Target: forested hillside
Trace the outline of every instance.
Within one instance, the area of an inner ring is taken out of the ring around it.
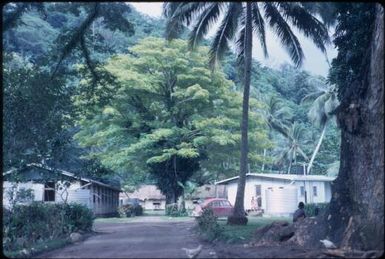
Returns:
[[[123,14],[128,23],[125,30],[104,21],[105,17],[97,18],[86,33],[84,41],[61,60],[64,38],[86,18],[87,14],[82,7],[70,8],[65,4],[45,4],[47,12],[32,7],[24,12],[17,26],[10,27],[3,34],[4,57],[3,70],[4,125],[3,162],[5,170],[32,162],[42,162],[82,174],[86,173],[105,181],[130,185],[145,181],[159,183],[159,166],[177,153],[188,160],[174,161],[187,172],[183,182],[190,180],[201,184],[239,174],[239,120],[235,119],[241,112],[240,92],[242,87],[234,56],[229,52],[226,60],[213,79],[198,79],[203,74],[210,78],[206,57],[207,49],[203,48],[187,61],[180,54],[187,51],[184,41],[178,42],[179,54],[166,48],[162,49],[165,21],[151,18],[128,7]],[[303,165],[315,160],[310,173],[335,175],[338,171],[340,134],[333,117],[327,112],[336,101],[334,90],[323,77],[312,75],[286,64],[277,70],[262,66],[254,60],[251,82],[252,102],[250,120],[250,172],[303,173]],[[158,99],[154,100],[143,99],[143,93],[159,94],[159,89],[151,89],[149,85],[160,80],[150,72],[166,65],[150,56],[149,52],[158,54],[161,61],[171,56],[180,62],[166,64],[187,81],[183,91],[171,93],[179,101],[191,98],[195,102],[184,115],[180,112],[177,104]],[[151,153],[137,153],[150,145],[146,140],[160,140],[162,136],[175,137],[178,141],[157,143]],[[173,121],[175,110],[181,118],[178,131],[168,121]],[[185,70],[185,62],[192,62],[196,74]],[[111,122],[120,108],[125,119]],[[124,134],[118,134],[118,128],[107,128],[112,125],[130,129]],[[99,82],[94,85],[92,67],[98,71]],[[170,114],[157,113],[168,106]],[[186,133],[189,137],[183,140],[183,145],[178,142]],[[57,67],[60,73],[53,74],[52,67]],[[183,163],[192,164],[194,168],[185,168]],[[155,118],[164,118],[155,123]],[[107,138],[113,142],[107,144]],[[86,44],[88,52],[83,49]]]

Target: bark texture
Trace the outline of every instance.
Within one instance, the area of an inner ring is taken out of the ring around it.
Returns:
[[[240,170],[236,199],[234,206],[234,211],[232,216],[228,217],[228,224],[247,224],[247,217],[245,216],[244,203],[244,195],[246,179],[246,176],[248,168],[248,125],[249,103],[251,72],[252,46],[252,27],[251,4],[250,2],[247,2],[246,7],[246,17],[245,40],[245,55],[244,60],[245,64],[244,71],[244,81],[243,104],[242,112],[241,133],[241,147]]]
[[[339,247],[345,249],[374,250],[384,250],[384,244],[384,73],[384,10],[380,4],[376,4],[376,13],[375,24],[370,48],[363,81],[351,86],[356,93],[346,97],[345,103],[339,111],[337,116],[341,130],[341,148],[340,159],[341,163],[339,174],[332,186],[332,198],[328,210],[314,222],[308,222],[306,226],[296,230],[294,239],[304,246],[315,246],[320,239],[329,239]]]

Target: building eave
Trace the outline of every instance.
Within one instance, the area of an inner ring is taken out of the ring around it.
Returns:
[[[285,174],[279,175],[281,174],[263,174],[249,173],[245,175],[247,176],[245,177],[255,177],[274,179],[290,181],[313,181],[330,182],[335,180],[335,177],[330,177],[322,175],[296,175],[290,174],[292,175]],[[233,177],[216,182],[215,183],[216,185],[221,184],[226,184],[233,181],[238,179],[240,177],[238,176],[234,177]]]
[[[74,174],[64,170],[60,169],[54,169],[45,165],[36,163],[29,163],[31,164],[27,164],[26,167],[34,167],[47,170],[50,171],[55,171],[59,172],[59,173],[72,178],[90,183],[93,183],[102,186],[121,192],[121,189],[104,183],[91,179],[83,177],[79,177]],[[8,171],[4,173],[3,172],[3,176],[8,175],[18,170],[14,169],[12,169]]]

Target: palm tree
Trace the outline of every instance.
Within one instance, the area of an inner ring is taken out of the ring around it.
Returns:
[[[304,8],[301,3],[245,2],[167,2],[164,5],[164,14],[167,18],[166,31],[166,38],[170,40],[177,37],[183,30],[184,26],[192,26],[189,41],[192,50],[200,42],[207,33],[209,29],[219,18],[223,14],[222,20],[212,42],[209,55],[209,62],[213,69],[229,48],[229,42],[236,42],[238,61],[243,67],[244,84],[241,129],[241,147],[240,170],[237,192],[233,215],[227,219],[229,224],[247,224],[247,219],[244,212],[244,196],[248,159],[248,118],[252,49],[252,36],[254,31],[260,42],[265,56],[267,56],[267,47],[265,37],[265,20],[272,27],[289,53],[290,57],[297,66],[302,64],[304,56],[300,43],[288,24],[288,21],[313,40],[315,44],[321,51],[326,52],[324,44],[329,42],[328,32],[324,25]],[[263,17],[261,12],[263,8]]]
[[[302,124],[298,124],[297,122],[294,122],[289,129],[284,135],[288,141],[288,145],[283,149],[277,160],[277,164],[281,164],[285,161],[288,161],[288,169],[287,171],[288,175],[291,171],[292,163],[296,164],[298,155],[301,155],[306,162],[310,159],[308,157],[302,149],[301,147],[304,143],[305,135],[306,131]]]
[[[264,116],[268,125],[270,129],[269,134],[269,139],[272,139],[272,130],[274,130],[287,137],[287,133],[289,130],[288,126],[292,117],[291,109],[287,106],[285,106],[281,99],[274,95],[272,95],[267,97],[264,101],[266,108]],[[264,149],[263,157],[266,158],[266,149]],[[264,171],[265,163],[262,163],[262,171]]]
[[[316,91],[307,95],[302,99],[302,103],[307,102],[310,100],[314,100],[308,114],[309,119],[318,127],[322,128],[320,137],[314,150],[307,168],[307,173],[310,173],[315,157],[318,152],[322,142],[325,135],[326,130],[328,122],[334,117],[334,112],[337,107],[339,103],[337,96],[337,91],[336,87],[332,86],[319,86]]]

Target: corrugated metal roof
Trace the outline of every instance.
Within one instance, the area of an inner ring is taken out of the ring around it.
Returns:
[[[93,183],[116,190],[120,192],[121,190],[122,189],[106,184],[99,181],[95,180],[89,178],[79,177],[74,174],[64,170],[60,169],[54,169],[42,164],[34,163],[29,163],[31,164],[27,164],[26,167],[34,167],[44,169],[50,171],[56,171],[60,173],[69,177],[70,177],[84,181]],[[12,173],[16,171],[16,169],[12,169],[4,173],[3,174],[3,175],[7,175]]]
[[[226,197],[225,186],[221,186],[209,185],[208,184],[196,188],[196,190],[191,194],[190,199],[204,199],[210,197],[218,197],[222,198]]]
[[[277,179],[293,181],[331,181],[335,180],[335,177],[331,177],[322,175],[307,175],[287,174],[270,174],[272,173],[266,174],[249,173],[245,175],[248,177],[257,177],[264,178]],[[239,178],[239,176],[238,176],[226,179],[217,182],[214,184],[224,184]]]

